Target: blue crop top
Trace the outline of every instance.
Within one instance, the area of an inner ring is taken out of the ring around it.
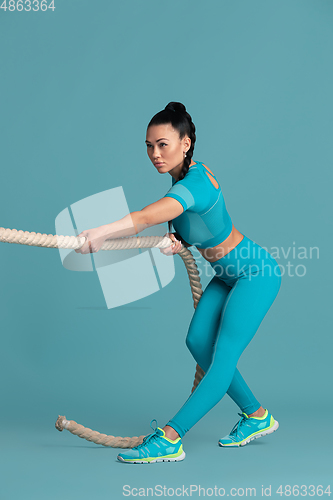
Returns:
[[[212,183],[207,174],[208,171],[201,162],[197,162],[190,167],[183,180],[177,181],[172,177],[172,186],[165,196],[174,198],[182,204],[184,212],[174,219],[172,221],[175,230],[187,243],[203,249],[213,247],[225,240],[230,234],[232,230],[232,221],[227,211],[224,199],[220,187],[216,188]]]

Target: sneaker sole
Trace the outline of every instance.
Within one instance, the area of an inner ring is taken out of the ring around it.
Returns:
[[[117,456],[118,460],[124,463],[141,464],[147,464],[159,462],[173,462],[180,461],[184,460],[184,459],[186,455],[184,451],[183,452],[179,457],[172,458],[162,457],[149,461],[141,460],[128,460],[121,458],[123,457]]]
[[[279,425],[278,421],[275,420],[275,421],[274,425],[270,428],[263,431],[250,437],[239,444],[238,443],[226,444],[222,444],[220,441],[218,442],[219,446],[224,447],[237,447],[244,446],[253,440],[264,436],[272,433],[278,429]]]

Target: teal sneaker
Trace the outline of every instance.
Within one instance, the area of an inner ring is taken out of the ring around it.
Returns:
[[[135,447],[124,452],[118,454],[117,459],[122,462],[139,464],[142,463],[167,462],[178,461],[184,460],[185,456],[185,452],[183,450],[181,439],[180,437],[173,441],[165,436],[164,430],[158,427],[156,419],[153,419],[150,423],[151,428],[155,431],[152,434],[145,436],[142,443]],[[151,425],[154,420],[156,424],[155,430]]]
[[[229,435],[224,437],[219,440],[219,446],[228,447],[243,446],[255,439],[271,433],[278,429],[279,424],[268,411],[266,408],[265,413],[262,417],[250,417],[244,412],[237,414],[241,416],[241,418],[235,425]]]

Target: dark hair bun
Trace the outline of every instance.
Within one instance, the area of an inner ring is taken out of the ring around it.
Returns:
[[[166,105],[165,110],[168,110],[177,112],[182,113],[186,113],[186,108],[182,103],[178,102],[171,102]]]

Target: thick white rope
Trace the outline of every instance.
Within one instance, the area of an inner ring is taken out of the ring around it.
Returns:
[[[82,237],[44,234],[0,227],[0,242],[12,243],[33,246],[52,248],[78,249],[84,245],[86,238]],[[84,427],[74,421],[68,421],[65,416],[59,415],[55,425],[59,431],[66,429],[78,436],[94,443],[117,448],[133,448],[143,441],[144,435],[130,438],[116,437],[100,433]],[[115,239],[106,239],[99,250],[113,250],[137,248],[166,248],[174,242],[166,236],[135,236]],[[189,278],[194,305],[195,309],[203,293],[197,266],[195,260],[190,250],[182,245],[181,251],[177,253],[182,259],[185,265]],[[205,373],[198,364],[192,389],[192,393]]]

